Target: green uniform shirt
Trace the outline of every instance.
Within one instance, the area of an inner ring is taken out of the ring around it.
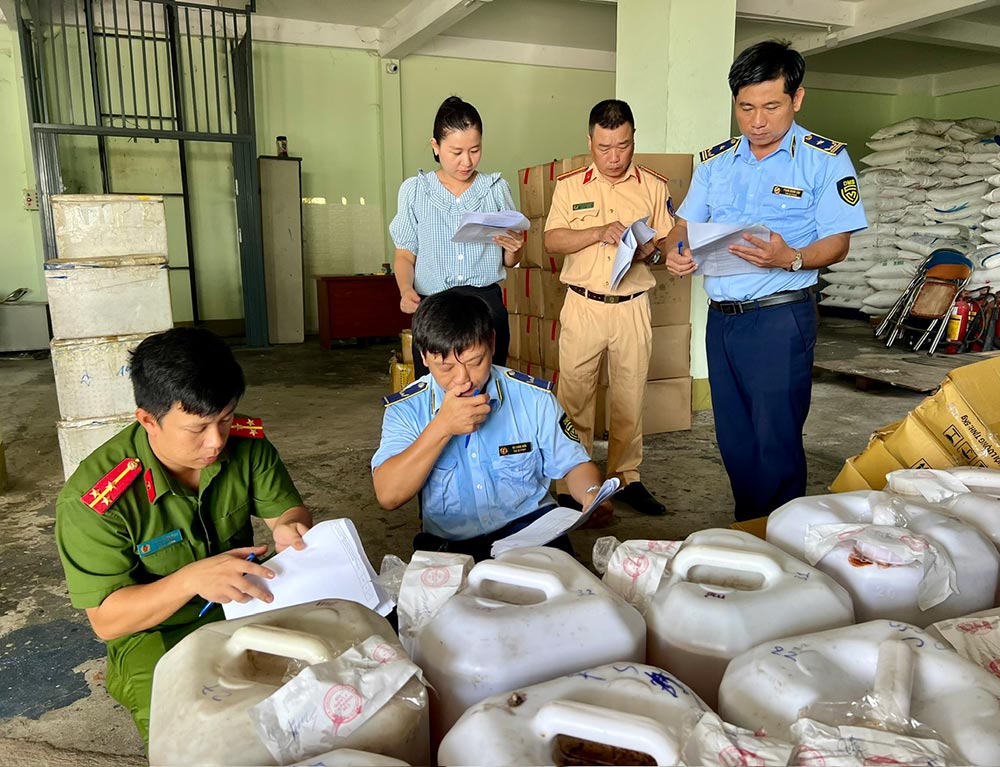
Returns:
[[[231,435],[217,461],[201,470],[199,491],[195,492],[174,479],[154,456],[144,429],[137,421],[104,444],[81,463],[61,492],[56,507],[56,540],[72,603],[77,608],[94,608],[117,589],[132,585],[150,583],[193,562],[236,548],[254,544],[250,514],[269,519],[303,503],[273,445],[265,437],[249,438]],[[102,515],[80,499],[125,459],[136,458],[141,464],[141,473]],[[205,600],[196,597],[156,628],[176,627],[195,622]]]

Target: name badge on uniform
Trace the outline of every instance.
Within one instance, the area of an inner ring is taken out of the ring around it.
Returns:
[[[776,185],[772,189],[773,194],[797,198],[801,198],[804,193],[802,189],[788,187]]]
[[[590,209],[594,208],[596,202],[592,201],[577,203],[573,204],[572,209],[574,211]]]
[[[500,446],[498,450],[500,456],[514,455],[526,453],[532,450],[532,442],[523,442],[509,445]]]
[[[178,528],[169,532],[139,544],[136,547],[136,551],[141,558],[151,555],[173,544],[178,543],[182,540],[182,533]]]

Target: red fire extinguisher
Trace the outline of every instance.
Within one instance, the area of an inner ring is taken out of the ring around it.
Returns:
[[[946,337],[948,342],[959,343],[964,341],[967,333],[970,321],[973,315],[972,303],[963,295],[957,299],[948,322],[946,330]]]

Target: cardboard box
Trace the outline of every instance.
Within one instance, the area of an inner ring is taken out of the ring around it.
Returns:
[[[564,173],[580,168],[589,166],[593,160],[589,153],[585,153],[572,156],[568,158],[558,161],[559,168],[556,177]]]
[[[934,436],[915,415],[909,414],[906,418],[899,422],[887,433],[878,435],[883,442],[886,449],[903,467],[914,469],[922,468],[943,469],[958,465],[958,460],[942,446]]]
[[[521,312],[520,299],[520,293],[518,289],[517,274],[519,268],[506,268],[506,278],[503,283],[502,288],[502,292],[503,300],[509,314],[518,314]]]
[[[533,377],[544,379],[544,368],[540,364],[523,361],[521,371]]]
[[[543,362],[541,352],[541,330],[542,322],[540,318],[522,314],[519,318],[520,345],[519,358],[524,362],[540,366]]]
[[[766,540],[766,529],[768,517],[764,516],[750,520],[742,521],[738,521],[729,526],[730,528],[747,532],[763,540]]]
[[[875,434],[864,452],[854,458],[854,468],[872,490],[882,490],[886,484],[886,475],[893,471],[908,468],[889,452],[882,437]]]
[[[507,361],[507,367],[513,370],[521,370],[523,364],[519,358],[509,357]]]
[[[663,379],[678,378],[688,376],[690,372],[690,348],[691,328],[689,324],[656,327],[652,328],[652,349],[647,380],[652,381]]]
[[[520,333],[519,316],[513,313],[508,308],[508,324],[510,339],[508,350],[508,367],[512,367],[509,363],[511,359],[519,359],[521,355],[520,352]]]
[[[656,285],[648,292],[651,314],[651,325],[655,327],[670,325],[682,325],[690,322],[691,315],[692,283],[691,279],[684,279],[673,276],[664,269],[656,269],[651,270],[656,279]]]
[[[693,154],[675,154],[637,153],[632,157],[635,164],[645,166],[668,179],[668,188],[670,193],[673,209],[677,210],[683,201],[689,188],[693,172]]]
[[[652,434],[691,429],[691,392],[692,380],[690,376],[647,382],[643,413],[643,434]]]
[[[557,392],[559,379],[559,370],[545,366],[543,369],[543,378],[548,381],[552,382],[553,386],[553,393]]]
[[[523,233],[523,243],[521,253],[521,265],[545,268],[547,264],[544,257],[543,236],[545,217],[529,218],[529,229]]]
[[[401,361],[400,357],[394,355],[389,362],[389,372],[391,380],[391,392],[399,392],[415,380],[414,366],[412,362],[409,363]]]
[[[538,316],[550,320],[555,320],[559,319],[568,289],[568,286],[560,281],[558,272],[542,269],[538,272],[538,282],[537,287],[540,293],[540,312]]]
[[[518,172],[521,211],[528,219],[544,216],[548,213],[556,178],[562,171],[562,161],[552,161],[544,164],[522,169]]]
[[[872,489],[870,486],[854,465],[854,458],[848,458],[844,466],[838,475],[834,480],[829,487],[830,491],[834,493],[847,492],[859,490],[867,490]]]
[[[558,320],[545,319],[541,325],[540,340],[543,366],[552,369],[558,369],[559,363],[559,340],[561,332],[561,327]]]
[[[1000,358],[973,364],[951,371],[937,393],[921,402],[913,413],[942,446],[956,461],[956,465],[982,466],[993,469],[1000,469],[1000,396]]]
[[[403,330],[400,335],[402,348],[402,361],[405,363],[413,363],[412,334],[412,330]]]
[[[544,308],[541,284],[541,278],[542,270],[537,268],[528,268],[522,267],[518,270],[518,288],[521,294],[518,299],[521,309],[520,314],[541,317]]]

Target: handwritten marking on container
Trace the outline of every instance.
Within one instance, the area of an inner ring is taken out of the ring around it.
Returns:
[[[962,632],[975,635],[979,635],[989,633],[993,630],[993,626],[989,621],[979,620],[974,620],[957,624],[956,628]]]
[[[324,698],[324,709],[334,726],[334,735],[336,736],[340,726],[353,720],[359,716],[362,711],[363,705],[361,696],[353,686],[341,684],[331,686]]]
[[[726,599],[726,594],[715,592],[709,591],[705,591],[704,598]]]
[[[202,695],[209,698],[215,702],[221,702],[232,695],[232,691],[218,686],[205,685],[202,689]]]
[[[448,584],[451,578],[450,572],[447,567],[439,566],[433,566],[425,569],[420,576],[421,583],[430,588],[437,588],[442,587]]]
[[[88,372],[84,372],[80,379],[80,383],[86,386],[90,386],[92,382],[92,378]]]
[[[630,592],[633,597],[637,586],[637,579],[649,569],[649,559],[644,555],[640,555],[633,557],[627,557],[623,563],[623,570],[632,580]]]
[[[757,753],[743,749],[735,745],[729,745],[722,749],[718,755],[719,764],[725,767],[765,767],[766,761],[761,757]]]
[[[630,665],[618,666],[612,666],[617,673],[623,673],[627,671],[631,671],[636,674],[638,674],[638,670],[636,666],[629,664]]]
[[[381,664],[384,664],[398,659],[399,655],[396,649],[386,643],[381,643],[374,648],[372,652],[372,658]]]
[[[806,572],[800,572],[796,571],[794,574],[794,577],[805,581],[808,581],[812,573]]]
[[[925,641],[921,638],[916,636],[908,636],[902,638],[902,641],[913,642],[917,648],[921,648],[925,645]]]
[[[806,746],[799,746],[793,754],[790,763],[796,764],[802,767],[825,767],[826,763],[825,759],[819,751],[813,748]]]
[[[772,655],[785,658],[797,663],[797,654],[799,648],[795,647],[787,649],[781,646],[774,646],[771,652]]]
[[[663,690],[675,698],[679,697],[676,689],[673,685],[674,679],[661,672],[644,672],[649,679],[651,684]]]
[[[581,671],[572,675],[577,676],[590,680],[603,681],[607,681],[606,678],[597,676],[586,671]]]

